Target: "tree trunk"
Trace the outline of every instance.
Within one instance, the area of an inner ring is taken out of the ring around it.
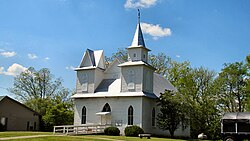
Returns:
[[[170,135],[171,136],[169,137],[174,138],[174,131],[170,130],[169,129]]]

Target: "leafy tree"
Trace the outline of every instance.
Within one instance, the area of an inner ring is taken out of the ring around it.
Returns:
[[[11,93],[15,95],[15,97],[29,107],[40,113],[42,115],[44,115],[46,111],[46,108],[50,100],[58,94],[62,89],[63,88],[61,84],[62,80],[58,78],[54,79],[52,74],[50,73],[49,69],[45,68],[42,69],[37,71],[32,67],[31,67],[14,78],[14,82],[13,87],[8,89]]]
[[[38,112],[42,116],[43,122],[46,124],[40,126],[50,130],[53,125],[69,124],[68,123],[72,124],[73,118],[73,104],[70,98],[71,92],[67,89],[62,86],[62,80],[58,78],[54,78],[53,76],[47,68],[43,68],[38,71],[31,67],[14,78],[14,83],[13,87],[8,89],[11,93],[15,95],[17,99],[18,99],[22,102],[27,106]]]
[[[149,64],[153,66],[153,67],[157,69],[156,70],[155,72],[162,75],[163,76],[169,75],[168,74],[168,67],[171,60],[169,57],[168,57],[163,53],[159,53],[158,55],[150,54],[149,55],[148,60]]]
[[[246,110],[246,111],[250,112],[250,78],[247,78],[246,80],[247,84],[246,89],[247,95]],[[248,74],[250,74],[250,56],[249,54],[246,58],[246,63],[248,71]]]
[[[190,119],[191,136],[193,137],[197,137],[197,135],[203,132],[204,133],[210,138],[214,139],[218,137],[219,137],[219,133],[220,128],[219,125],[220,113],[217,108],[217,102],[216,97],[213,92],[215,73],[212,71],[207,70],[209,69],[205,69],[202,67],[198,68],[196,68],[192,70],[190,74],[191,76],[191,80],[186,81],[189,83],[189,84],[186,90],[191,91],[184,94],[185,101],[190,109],[189,111]]]
[[[245,111],[246,107],[247,97],[248,92],[247,91],[249,76],[247,65],[242,62],[237,62],[233,63],[225,64],[224,68],[222,70],[216,80],[216,84],[219,86],[217,92],[217,96],[219,99],[219,105],[221,109],[225,112],[241,112]]]
[[[169,131],[172,138],[174,137],[174,133],[176,129],[178,129],[182,124],[185,129],[188,122],[188,120],[186,115],[182,110],[184,106],[182,102],[183,101],[180,101],[173,91],[165,90],[166,91],[162,94],[161,95],[159,99],[160,112],[157,116],[157,125],[160,129]]]
[[[43,117],[43,120],[45,124],[46,131],[51,131],[53,130],[53,126],[58,125],[72,125],[73,123],[73,117],[74,115],[72,110],[69,109],[73,106],[67,103],[59,103],[55,105],[51,105],[51,103],[47,108],[46,113]]]
[[[105,64],[106,68],[109,66],[112,61],[116,58],[122,61],[126,62],[128,58],[127,54],[127,50],[122,48],[118,48],[117,52],[112,54],[112,56],[110,57],[105,56]]]

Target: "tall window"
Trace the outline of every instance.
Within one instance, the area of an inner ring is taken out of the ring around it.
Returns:
[[[156,122],[155,118],[156,120],[155,115],[155,108],[153,108],[152,111],[152,126],[155,127],[155,120]]]
[[[86,124],[86,109],[85,105],[82,109],[82,119],[81,124]]]
[[[109,104],[107,103],[106,103],[103,108],[102,112],[111,112],[111,109]]]
[[[128,109],[128,125],[133,125],[133,107],[131,105]]]

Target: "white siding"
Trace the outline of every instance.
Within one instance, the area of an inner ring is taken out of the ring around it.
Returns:
[[[95,73],[94,80],[95,78],[94,85],[94,90],[97,88],[103,79],[104,75],[103,70],[97,69],[95,69]]]
[[[111,65],[104,73],[104,78],[107,79],[119,79],[120,77],[121,69],[122,68],[118,67],[119,63],[116,59]]]
[[[95,89],[94,88],[94,71],[96,71],[92,69],[90,70],[85,70],[77,71],[77,75],[76,88],[76,92],[79,93],[87,93],[85,92],[84,92],[82,87],[83,83],[84,83],[82,79],[85,74],[87,74],[88,80],[88,89],[87,87],[88,93],[93,93]]]
[[[143,85],[142,83],[143,87],[143,91],[153,93],[153,73],[154,73],[152,69],[145,66],[142,68],[144,68],[143,71]]]
[[[123,92],[127,92],[132,91],[140,92],[142,91],[142,87],[143,73],[143,67],[141,66],[131,66],[127,67],[122,67],[121,81],[122,85],[121,91]],[[130,90],[128,89],[129,75],[128,75],[130,70],[133,70],[134,72],[135,89],[134,90]]]
[[[110,105],[111,109],[111,122],[113,126],[115,126],[115,122],[119,120],[122,120],[122,126],[118,126],[118,127],[121,131],[122,134],[124,132],[123,131],[127,125],[128,119],[128,109],[130,105],[133,107],[134,113],[134,125],[142,126],[142,97],[118,97],[116,98],[96,98],[90,99],[92,98],[82,99],[75,99],[74,116],[74,125],[81,125],[81,114],[83,106],[86,106],[87,112],[87,124],[92,124],[90,123],[96,124],[101,123],[101,119],[100,116],[97,116],[96,113],[101,111],[104,105],[107,103]]]
[[[164,131],[158,128],[156,122],[156,127],[153,127],[152,124],[152,110],[155,106],[155,112],[156,118],[160,111],[160,107],[158,105],[157,107],[156,99],[152,99],[145,97],[144,97],[142,101],[142,120],[142,128],[143,128],[145,132],[158,135],[170,136],[170,135],[169,131]],[[175,136],[189,137],[190,135],[190,129],[189,127],[183,130],[181,126],[180,129],[179,127],[175,132]],[[157,117],[156,120],[157,122]]]

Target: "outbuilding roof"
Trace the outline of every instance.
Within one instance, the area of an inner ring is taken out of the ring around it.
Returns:
[[[27,109],[33,112],[38,115],[40,115],[40,114],[32,109],[21,103],[13,99],[8,96],[0,96],[0,102],[4,100],[4,99],[8,99],[14,102]]]

